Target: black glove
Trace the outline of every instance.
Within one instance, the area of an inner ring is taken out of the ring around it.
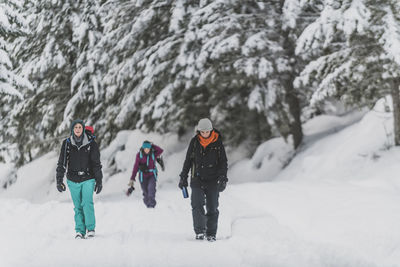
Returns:
[[[65,184],[61,181],[57,181],[57,190],[60,192],[62,192],[66,190],[66,188]]]
[[[160,165],[162,171],[166,170],[165,169],[165,167],[163,159],[160,155],[159,157],[156,158],[157,163]]]
[[[96,181],[95,187],[94,190],[96,193],[97,194],[99,194],[102,190],[102,182],[100,181]]]
[[[188,185],[188,183],[187,178],[185,178],[181,177],[179,182],[178,186],[181,190],[183,187],[187,187]]]
[[[129,197],[135,189],[133,186],[131,187],[129,187],[126,193],[127,196]]]
[[[221,177],[219,178],[218,179],[217,184],[217,188],[219,192],[223,192],[225,190],[228,179],[225,177]]]
[[[128,187],[129,187],[126,193],[127,196],[129,197],[135,189],[134,186],[134,180],[130,180],[129,184],[128,182]]]

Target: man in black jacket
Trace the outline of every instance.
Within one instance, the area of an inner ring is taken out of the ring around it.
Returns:
[[[187,181],[189,169],[191,169],[191,181],[190,185],[192,190],[191,201],[194,230],[196,234],[196,239],[201,240],[205,238],[209,241],[216,241],[216,235],[218,223],[218,215],[219,217],[218,204],[219,193],[225,189],[227,181],[227,159],[221,135],[215,128],[214,130],[210,120],[206,118],[200,120],[196,128],[197,134],[192,139],[189,145],[180,178],[179,187],[181,188],[189,186]],[[204,206],[206,204],[207,214],[205,214]]]
[[[74,120],[71,125],[71,136],[63,141],[56,171],[57,190],[60,192],[67,190],[62,180],[67,169],[67,182],[71,195],[74,206],[75,216],[76,239],[88,238],[94,237],[95,231],[95,218],[93,198],[93,192],[96,191],[97,195],[102,189],[102,166],[100,160],[100,154],[98,146],[93,137],[85,134],[85,123],[81,120]]]

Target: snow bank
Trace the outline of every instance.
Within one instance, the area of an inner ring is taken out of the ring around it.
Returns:
[[[356,183],[369,183],[373,180],[381,180],[381,184],[390,182],[400,171],[400,165],[396,163],[400,160],[399,148],[393,146],[393,116],[385,111],[386,102],[383,98],[375,106],[372,111],[368,112],[361,120],[342,130],[334,134],[326,135],[322,138],[317,134],[313,133],[312,137],[317,139],[308,138],[308,146],[307,143],[301,154],[294,158],[292,163],[275,178],[279,180],[291,179],[324,180]],[[353,118],[357,121],[357,115]]]
[[[101,161],[103,165],[104,185],[102,195],[111,194],[125,190],[132,171],[135,157],[144,140],[148,140],[164,148],[163,156],[166,167],[164,172],[160,171],[158,186],[162,187],[172,185],[176,187],[186,154],[191,135],[186,135],[180,139],[174,134],[168,134],[162,135],[154,133],[145,134],[139,130],[132,131],[121,131],[106,149],[101,150]],[[243,146],[237,149],[227,148],[229,166],[228,175],[231,183],[239,183],[253,181],[268,181],[273,179],[294,154],[293,148],[280,137],[261,144],[251,159],[243,159],[246,150]],[[42,202],[54,200],[67,200],[65,196],[60,195],[55,188],[55,172],[59,152],[57,151],[37,159],[16,171],[17,181],[7,190],[0,192],[5,197],[22,198],[37,202]],[[0,179],[9,179],[9,172],[4,171],[12,167],[8,165],[0,168]]]

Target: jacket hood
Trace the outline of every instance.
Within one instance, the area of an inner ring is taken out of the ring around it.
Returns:
[[[72,145],[76,146],[79,149],[84,146],[90,143],[89,141],[89,137],[88,139],[87,134],[83,134],[83,136],[82,145],[78,147],[78,145],[76,143],[74,137],[73,139],[73,135],[71,135],[70,140]]]

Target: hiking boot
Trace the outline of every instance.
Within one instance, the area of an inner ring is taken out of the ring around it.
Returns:
[[[201,234],[196,234],[196,235],[195,239],[198,240],[204,240],[205,238],[205,234],[203,233],[199,233]]]
[[[207,235],[206,239],[207,237],[207,241],[211,242],[215,242],[216,241],[216,237],[213,235]]]
[[[95,235],[95,231],[93,230],[89,230],[86,235],[86,238],[93,238]]]
[[[84,239],[84,236],[80,233],[76,233],[75,239]]]

